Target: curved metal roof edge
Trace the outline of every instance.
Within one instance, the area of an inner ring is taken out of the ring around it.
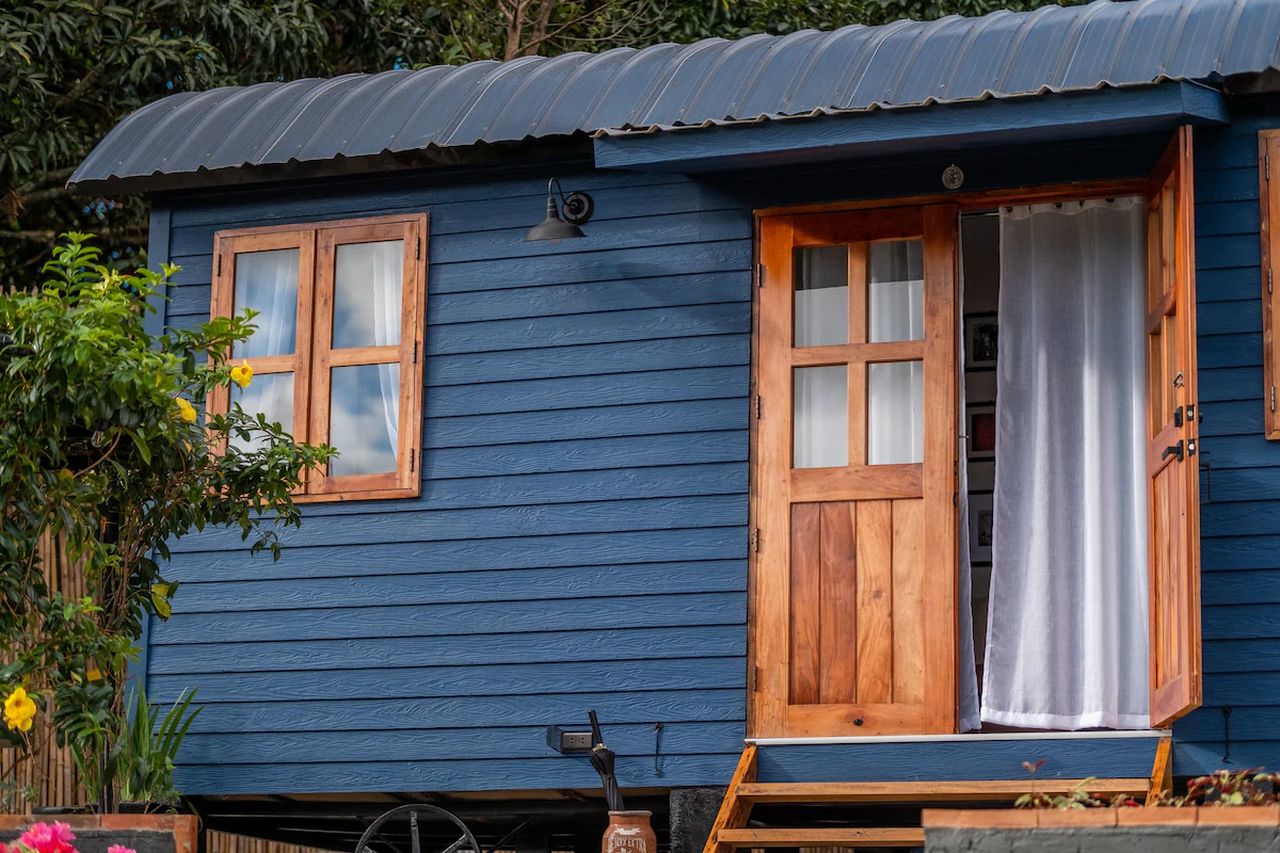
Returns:
[[[343,159],[368,161],[420,151],[587,135],[614,136],[1024,97],[1151,85],[1167,81],[1203,81],[1280,69],[1280,0],[1096,0],[1084,6],[1045,6],[1030,12],[998,11],[973,19],[953,15],[930,22],[900,21],[874,27],[854,24],[831,31],[804,30],[780,36],[754,35],[737,40],[704,39],[697,42],[513,60],[267,83],[172,94],[134,111],[109,132],[77,168],[67,185],[99,190],[124,183],[143,188],[159,179],[188,175],[192,186],[208,183],[200,177],[230,169],[262,169]]]

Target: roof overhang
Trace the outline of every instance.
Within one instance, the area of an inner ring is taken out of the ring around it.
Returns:
[[[763,121],[759,123],[602,134],[593,140],[596,167],[628,170],[692,173],[840,160],[998,144],[1002,146],[1094,138],[1158,131],[1184,124],[1212,125],[1228,123],[1230,117],[1221,91],[1194,82],[1168,82],[1143,87],[1109,88],[1080,93],[1053,94],[897,109],[881,109],[812,118]]]

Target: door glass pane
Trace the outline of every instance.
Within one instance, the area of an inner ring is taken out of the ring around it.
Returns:
[[[293,427],[294,373],[256,374],[248,387],[242,389],[233,383],[231,387],[231,402],[239,405],[247,413],[254,415],[262,412],[269,423],[279,423],[285,432],[292,433]],[[259,435],[247,441],[233,435],[229,437],[229,444],[243,451],[251,451],[260,446],[263,441]]]
[[[396,451],[398,439],[399,363],[335,367],[331,375],[331,410],[329,443],[340,452],[329,464],[329,475],[334,476],[391,472],[396,471]]]
[[[333,348],[398,345],[400,337],[402,286],[403,280],[403,240],[393,240],[368,243],[341,244],[336,247],[333,324]]]
[[[244,358],[291,354],[295,352],[298,282],[298,249],[285,249],[237,254],[235,260],[234,313],[238,314],[248,307],[259,313],[252,321],[258,330],[247,341],[233,345],[233,358]]]
[[[848,419],[847,366],[837,365],[794,369],[793,464],[795,468],[843,467],[848,465]]]
[[[868,464],[901,464],[923,462],[923,364],[920,360],[907,362],[873,363],[868,365]]]
[[[919,340],[924,338],[923,307],[924,278],[922,240],[907,240],[871,243],[868,252],[868,278],[869,342]]]
[[[795,286],[794,331],[794,345],[800,347],[848,344],[848,251],[845,245],[797,248],[794,252],[793,261]]]

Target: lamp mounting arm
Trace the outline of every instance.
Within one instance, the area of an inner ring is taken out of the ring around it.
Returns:
[[[566,222],[575,225],[582,225],[590,220],[594,212],[594,201],[588,193],[576,191],[565,193],[558,178],[553,177],[548,180],[548,200],[553,201],[555,195],[559,195],[561,215]]]

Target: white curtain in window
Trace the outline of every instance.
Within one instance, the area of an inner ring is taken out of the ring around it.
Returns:
[[[237,343],[233,348],[234,358],[249,358],[295,353],[298,280],[298,250],[293,248],[240,254],[236,258],[234,311],[237,315],[248,307],[259,313],[251,322],[258,328],[247,342]]]
[[[1145,453],[1144,206],[1139,198],[1002,209],[996,464],[992,579],[981,719],[1010,726],[1074,730],[1088,728],[1147,728],[1148,722]]]
[[[383,250],[375,252],[371,288],[374,307],[374,346],[394,345],[400,343],[400,334],[403,276],[403,243],[399,240],[378,244]],[[398,446],[398,421],[399,373],[398,364],[383,364],[378,367],[379,385],[385,430],[389,447],[393,456]]]

